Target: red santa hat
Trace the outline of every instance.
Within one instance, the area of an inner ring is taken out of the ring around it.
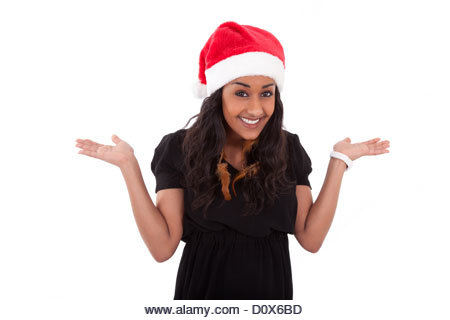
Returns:
[[[268,31],[248,25],[241,25],[233,21],[229,21],[221,24],[208,39],[200,54],[198,79],[194,84],[194,95],[199,98],[204,98],[234,79],[244,76],[258,75],[262,75],[270,77],[275,81],[279,90],[282,91],[284,82],[285,60],[283,47],[276,37]]]

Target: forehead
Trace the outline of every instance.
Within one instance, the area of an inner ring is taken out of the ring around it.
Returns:
[[[250,76],[245,76],[237,78],[229,82],[231,83],[236,81],[250,84],[253,83],[262,83],[266,84],[267,83],[274,82],[274,81],[271,77],[260,75],[254,75]]]

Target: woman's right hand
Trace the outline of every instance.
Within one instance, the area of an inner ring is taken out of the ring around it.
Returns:
[[[116,144],[115,146],[107,145],[100,144],[91,140],[87,139],[76,139],[76,147],[80,147],[81,149],[78,153],[86,155],[95,158],[100,159],[115,165],[119,167],[126,162],[134,157],[134,151],[132,147],[126,142],[122,140],[116,135],[112,135],[112,141]]]

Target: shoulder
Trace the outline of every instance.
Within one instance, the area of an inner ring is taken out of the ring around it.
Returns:
[[[154,154],[152,162],[152,168],[164,165],[171,165],[178,168],[182,166],[182,145],[186,131],[186,129],[180,129],[176,131],[168,133],[163,136],[158,144],[154,150]]]
[[[283,129],[281,130],[283,131],[285,135],[288,140],[292,139],[292,136],[293,138],[296,134],[290,132],[290,131]]]
[[[299,136],[298,134],[291,132],[285,129],[282,129],[283,133],[284,132],[288,139],[298,138]]]
[[[301,139],[299,135],[288,131],[283,129],[286,135],[287,141],[287,150],[289,159],[295,163],[296,169],[299,172],[300,168],[304,171],[311,172],[311,160],[301,141]]]
[[[162,138],[160,144],[165,145],[173,145],[182,143],[187,130],[188,129],[179,129],[179,130],[169,133],[165,134]]]
[[[151,169],[156,179],[156,186],[155,193],[162,189],[171,188],[184,188],[183,175],[183,162],[181,145],[182,146],[184,130],[181,129],[174,132],[168,133],[164,135],[154,151],[153,158],[151,162]]]
[[[155,150],[155,154],[164,153],[173,155],[177,154],[181,154],[182,148],[182,144],[187,130],[185,129],[179,129],[177,131],[165,134],[161,139],[159,143],[156,147]]]
[[[302,147],[300,140],[300,138],[298,134],[287,131],[289,130],[282,129],[286,137],[288,150],[291,153],[295,152],[299,147]]]

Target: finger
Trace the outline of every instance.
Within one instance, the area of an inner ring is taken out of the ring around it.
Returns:
[[[365,144],[372,144],[380,140],[380,138],[379,137],[363,142]]]
[[[380,154],[389,153],[390,151],[386,149],[381,149],[383,150],[377,150],[375,154],[377,155]]]
[[[386,149],[387,147],[385,145],[381,144],[376,144],[378,145],[373,145],[369,146],[369,155],[375,155],[382,154],[390,151]]]
[[[96,151],[99,147],[105,146],[102,144],[100,144],[88,139],[79,139],[79,146],[78,144],[75,146],[78,146],[84,149],[92,151]]]
[[[350,143],[351,141],[352,140],[348,137],[347,137],[339,141],[338,142],[338,143],[343,142],[345,142]]]
[[[379,152],[385,149],[385,145],[384,147],[382,144],[379,144],[371,146],[371,149],[375,152]]]
[[[103,144],[101,144],[96,142],[89,139],[87,139],[86,138],[85,143],[91,146],[95,146],[100,147],[105,145]]]
[[[118,144],[121,140],[117,135],[113,134],[112,137],[112,141],[116,144]]]
[[[84,150],[94,152],[98,152],[99,149],[105,146],[103,145],[83,145],[82,148]]]
[[[390,142],[388,141],[381,141],[383,142],[378,142],[380,143],[376,144],[377,147],[382,148],[386,148],[390,147]]]
[[[81,154],[95,158],[100,159],[97,154],[97,152],[90,151],[88,150],[82,149],[81,151],[80,149],[78,153]]]

